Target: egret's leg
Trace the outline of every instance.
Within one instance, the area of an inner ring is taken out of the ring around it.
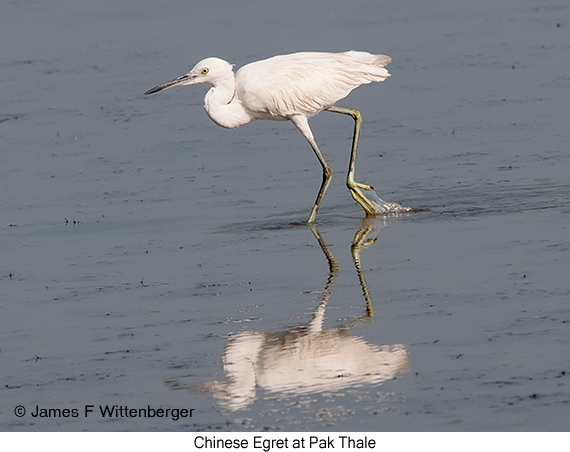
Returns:
[[[310,139],[312,140],[308,140],[318,159],[321,164],[323,171],[323,176],[321,185],[314,205],[308,220],[308,224],[314,223],[316,216],[322,200],[327,190],[332,178],[332,173],[333,173],[331,168],[322,155],[314,139]]]
[[[314,205],[308,220],[309,224],[314,223],[319,207],[331,181],[332,175],[332,170],[330,166],[324,158],[318,147],[308,123],[307,117],[303,115],[290,117],[290,119],[293,123],[300,131],[310,144],[322,167],[323,171],[322,182]]]
[[[374,190],[371,186],[355,182],[354,178],[355,166],[359,136],[362,123],[362,116],[359,110],[333,106],[326,109],[327,111],[344,114],[352,116],[355,122],[355,126],[350,161],[346,184],[354,200],[362,206],[367,215],[376,215],[376,210],[373,205],[364,195],[360,190]]]

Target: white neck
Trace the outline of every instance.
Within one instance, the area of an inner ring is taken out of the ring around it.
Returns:
[[[241,102],[236,96],[236,85],[234,73],[230,72],[227,77],[217,80],[213,87],[207,93],[204,99],[204,107],[208,115],[217,125],[227,128],[236,128],[255,120],[244,108]]]

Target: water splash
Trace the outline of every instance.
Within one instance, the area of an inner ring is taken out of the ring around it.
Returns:
[[[382,199],[378,196],[374,190],[370,190],[373,198],[371,201],[377,214],[385,215],[390,214],[398,214],[410,212],[413,210],[411,207],[407,207],[403,206],[399,203],[386,201]]]

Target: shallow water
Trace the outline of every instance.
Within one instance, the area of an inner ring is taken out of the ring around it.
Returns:
[[[452,2],[441,0],[424,4],[302,2],[229,4],[175,2],[9,3],[0,17],[4,103],[0,118],[0,240],[1,430],[54,430],[385,431],[568,430],[570,367],[568,352],[570,326],[569,229],[570,201],[569,106],[570,7],[561,1]],[[366,221],[343,184],[353,128],[350,118],[324,113],[310,120],[317,140],[336,173],[313,229],[301,224],[307,218],[320,182],[320,168],[307,143],[290,123],[258,122],[236,130],[223,130],[209,121],[201,106],[204,88],[180,88],[146,98],[141,93],[188,70],[199,59],[213,54],[241,65],[271,55],[302,50],[340,51],[352,48],[392,55],[389,81],[359,88],[339,104],[360,109],[365,117],[356,169],[359,182],[372,184],[380,197],[423,211]],[[84,412],[87,405],[193,409],[192,418],[105,418]],[[77,410],[78,417],[33,418],[34,407]],[[23,418],[13,415],[17,405],[27,409]]]

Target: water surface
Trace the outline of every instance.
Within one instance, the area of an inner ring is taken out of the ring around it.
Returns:
[[[395,431],[568,430],[570,290],[569,268],[570,160],[568,145],[570,32],[569,7],[564,1],[455,2],[440,0],[428,3],[316,2],[226,4],[185,2],[9,3],[1,11],[3,107],[0,117],[0,322],[2,374],[0,430],[6,431],[197,430]],[[240,66],[254,60],[300,50],[343,51],[351,48],[392,55],[389,81],[359,88],[339,105],[361,109],[364,118],[356,180],[373,185],[381,198],[418,208],[421,212],[367,221],[343,185],[353,125],[349,118],[324,112],[310,121],[318,143],[336,173],[313,230],[304,224],[320,182],[320,168],[308,144],[290,123],[257,122],[236,130],[222,130],[209,120],[201,107],[204,87],[178,88],[145,99],[144,90],[183,73],[204,56],[219,56]],[[83,414],[86,405],[195,409],[191,418],[105,418]],[[39,418],[30,415],[36,407],[78,410],[78,417]],[[13,412],[20,404],[28,413],[19,419]]]

